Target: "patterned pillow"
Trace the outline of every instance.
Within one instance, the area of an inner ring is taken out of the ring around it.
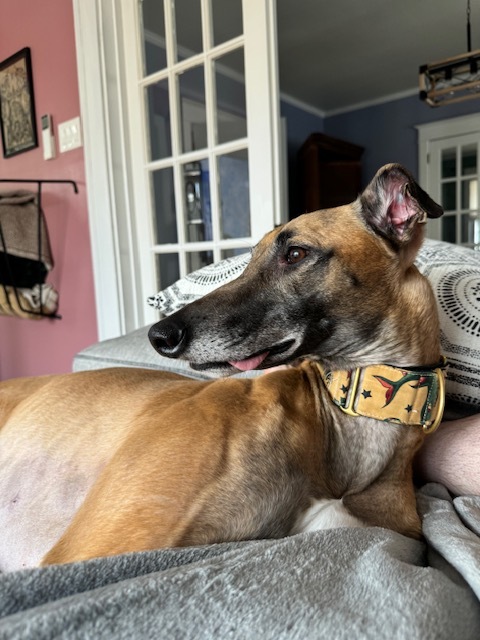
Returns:
[[[187,275],[164,290],[146,299],[149,305],[159,310],[163,315],[167,316],[171,314],[222,285],[238,277],[243,271],[250,260],[251,252],[225,259],[217,263],[209,265]]]
[[[436,295],[440,317],[442,350],[448,360],[447,393],[450,403],[458,404],[459,411],[480,412],[480,252],[443,242],[427,239],[419,253],[416,263],[421,272],[429,278]],[[148,303],[164,315],[168,315],[239,276],[250,260],[250,252],[203,268],[181,279],[163,291],[148,298]]]
[[[441,330],[441,346],[449,364],[447,371],[447,397],[452,401],[473,412],[480,411],[480,252],[440,241],[426,240],[417,259],[417,265],[421,272],[429,278],[437,300]]]

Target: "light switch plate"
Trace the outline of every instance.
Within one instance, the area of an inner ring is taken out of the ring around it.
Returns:
[[[60,154],[82,146],[82,139],[80,118],[76,117],[68,121],[58,124],[58,137]]]

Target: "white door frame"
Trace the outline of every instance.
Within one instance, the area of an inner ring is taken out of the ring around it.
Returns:
[[[121,7],[130,0],[73,0],[81,112],[83,123],[85,165],[99,340],[116,337],[156,319],[155,312],[147,308],[145,292],[137,284],[140,271],[145,275],[146,257],[139,254],[138,227],[134,218],[145,191],[132,148],[130,130],[139,124],[139,117],[131,112],[131,89],[125,78],[131,77],[133,61],[124,56],[124,30]],[[264,156],[264,170],[259,172],[251,168],[251,212],[270,210],[275,222],[281,222],[285,211],[280,177],[281,171],[276,29],[276,0],[244,0],[247,6],[246,17],[250,27],[245,28],[245,69],[253,69],[253,85],[258,88],[263,87],[263,104],[267,104],[268,119],[249,118],[249,157]],[[258,107],[251,104],[252,96],[247,90],[247,112]],[[270,132],[269,144],[265,145],[266,126]],[[252,235],[261,233],[265,230],[259,227]]]
[[[418,145],[419,181],[422,186],[434,199],[439,197],[440,194],[434,193],[434,187],[437,183],[436,176],[432,175],[435,168],[432,164],[431,159],[431,152],[432,144],[438,141],[463,135],[472,134],[480,135],[480,116],[476,114],[436,121],[432,123],[416,126],[418,133]],[[428,237],[435,239],[441,239],[441,219],[429,220],[427,231]]]

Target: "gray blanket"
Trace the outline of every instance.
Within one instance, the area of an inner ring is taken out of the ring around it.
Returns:
[[[0,575],[0,635],[2,639],[92,638],[133,639],[137,638],[200,639],[362,639],[480,639],[480,497],[460,497],[452,501],[447,491],[438,485],[426,485],[419,494],[419,505],[423,516],[425,541],[421,543],[380,528],[330,530],[299,535],[284,539],[215,545],[199,548],[138,553],[74,564]]]

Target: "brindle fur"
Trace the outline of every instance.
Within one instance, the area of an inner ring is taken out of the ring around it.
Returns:
[[[439,361],[439,330],[434,298],[429,284],[412,263],[422,239],[424,216],[436,217],[442,212],[401,166],[391,164],[383,168],[355,203],[304,215],[267,234],[254,250],[251,262],[241,277],[157,324],[150,331],[151,342],[163,354],[187,359],[195,369],[211,369],[227,375],[234,369],[227,361],[239,361],[282,344],[282,353],[273,348],[261,367],[290,363],[296,366],[252,379],[224,379],[202,382],[152,370],[114,369],[3,382],[0,386],[0,540],[0,568],[11,569],[42,564],[66,562],[130,551],[233,540],[283,536],[296,531],[312,499],[342,499],[345,507],[365,524],[384,526],[416,538],[421,534],[412,481],[412,460],[424,437],[420,429],[346,416],[332,404],[319,376],[316,359],[332,368],[349,368],[382,362],[403,366],[425,365]],[[293,247],[300,247],[302,259],[292,265],[287,258]],[[397,209],[408,212],[408,221],[395,220]]]

